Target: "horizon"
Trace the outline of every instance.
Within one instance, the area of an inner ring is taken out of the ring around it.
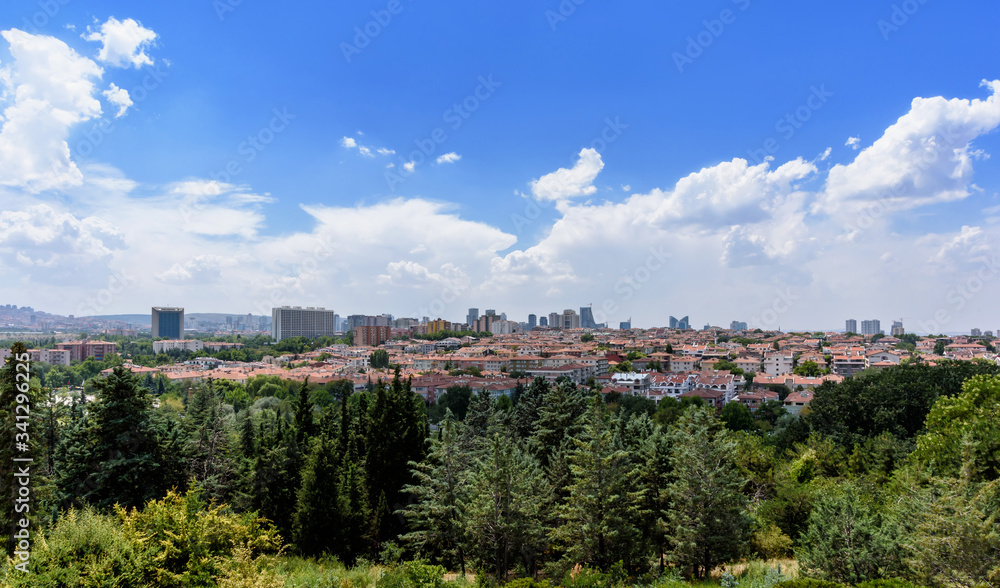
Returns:
[[[990,155],[1000,147],[1000,71],[995,62],[1000,43],[989,27],[1000,8],[984,0],[901,9],[892,2],[787,7],[732,0],[712,6],[615,5],[512,2],[502,6],[447,7],[378,2],[357,6],[310,5],[278,16],[263,7],[223,2],[138,6],[118,0],[43,9],[38,3],[21,0],[0,6],[0,199],[0,297],[74,316],[119,314],[161,299],[186,308],[225,303],[265,317],[273,306],[294,305],[458,319],[485,300],[515,318],[592,304],[596,322],[654,324],[675,313],[748,321],[751,328],[840,323],[850,316],[902,317],[909,330],[961,332],[1000,324],[995,304],[1000,230],[1000,167]]]

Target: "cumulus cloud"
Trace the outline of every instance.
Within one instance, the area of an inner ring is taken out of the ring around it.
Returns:
[[[345,136],[341,141],[341,146],[348,149],[352,149],[357,147],[358,145],[354,138]]]
[[[340,143],[343,148],[351,150],[352,149],[357,149],[359,154],[364,157],[373,158],[378,154],[383,156],[388,155],[395,154],[394,150],[382,147],[378,147],[378,148],[362,145],[355,139],[344,135]],[[363,136],[363,134],[359,131],[357,136]]]
[[[436,160],[436,164],[453,163],[459,161],[462,156],[454,152],[450,152],[439,156]]]
[[[595,149],[586,148],[580,151],[577,163],[571,168],[561,168],[554,172],[545,175],[535,180],[530,183],[532,194],[539,200],[557,201],[582,196],[593,195],[597,190],[593,183],[604,166],[601,156]]]
[[[109,89],[103,92],[103,95],[113,104],[119,109],[114,117],[119,118],[125,114],[129,107],[133,106],[133,103],[127,91],[118,87],[113,83],[111,83]]]
[[[853,162],[834,166],[829,172],[825,188],[815,210],[830,213],[855,213],[876,201],[889,210],[904,210],[929,204],[964,199],[969,195],[973,172],[973,161],[982,155],[971,146],[974,140],[1000,126],[1000,80],[982,82],[991,94],[987,99],[949,99],[938,97],[914,99],[909,110],[870,147],[860,152]]]
[[[845,146],[851,147],[852,149],[857,150],[860,144],[860,137],[849,137],[845,143]]]
[[[413,173],[415,169],[416,163],[415,161],[410,161],[403,164],[403,166],[404,170],[409,173]]]
[[[102,70],[92,61],[79,55],[62,41],[48,36],[32,35],[16,29],[0,32],[8,44],[13,60],[7,71],[7,85],[13,90],[14,102],[3,111],[3,125],[0,129],[0,184],[23,188],[35,192],[82,184],[82,175],[71,157],[67,139],[72,126],[99,116],[102,112],[100,102],[94,97],[95,83],[102,75]]]
[[[158,36],[154,31],[146,28],[136,21],[130,18],[120,21],[111,16],[107,21],[99,25],[95,30],[90,27],[83,38],[89,41],[100,42],[102,46],[96,60],[114,67],[130,67],[139,68],[145,65],[151,66],[155,63],[146,53]]]

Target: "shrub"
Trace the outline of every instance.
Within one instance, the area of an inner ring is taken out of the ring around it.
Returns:
[[[799,578],[799,579],[783,581],[775,585],[775,588],[848,588],[846,585],[830,581],[807,578]]]

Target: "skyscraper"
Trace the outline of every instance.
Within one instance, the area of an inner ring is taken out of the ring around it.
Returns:
[[[670,316],[669,319],[669,328],[674,329],[678,328],[678,321],[674,316]]]
[[[596,322],[593,315],[591,307],[587,306],[585,307],[580,307],[580,327],[585,328],[591,329],[596,328]]]
[[[581,327],[581,323],[580,316],[573,309],[565,309],[561,317],[561,326],[565,329],[576,329]]]
[[[730,326],[730,330],[736,331],[747,330],[748,326],[747,322],[736,321],[732,321]]]
[[[872,320],[863,320],[861,323],[861,334],[867,336],[872,336],[881,333],[880,322],[877,318]]]
[[[549,328],[562,328],[562,316],[558,313],[553,312],[549,314],[548,318]]]
[[[686,330],[690,328],[690,323],[689,316],[685,316],[677,322],[677,328],[682,330]]]
[[[902,321],[893,321],[891,332],[892,337],[900,337],[905,334],[905,330]]]
[[[631,329],[631,318],[630,318],[626,321],[620,322],[620,327],[619,325],[620,330],[627,330]]]
[[[534,314],[529,314],[528,317],[528,328],[531,329],[535,328],[537,325],[537,316]]]
[[[479,308],[469,308],[467,316],[466,323],[471,326],[475,324],[476,320],[478,320],[479,316]]]
[[[858,333],[857,323],[857,319],[847,319],[845,325],[845,332],[854,333]]]
[[[305,337],[314,338],[324,336],[334,336],[336,332],[335,317],[334,311],[321,308],[286,307],[272,308],[272,338],[277,342],[289,337]]]
[[[184,308],[156,307],[152,307],[152,338],[184,339]]]
[[[548,318],[544,316],[543,316],[539,318],[539,326],[542,327],[547,327],[548,325]]]

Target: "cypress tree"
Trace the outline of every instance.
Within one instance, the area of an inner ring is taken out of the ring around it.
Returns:
[[[292,531],[293,540],[298,551],[306,555],[316,555],[336,549],[341,539],[338,533],[342,530],[341,513],[343,508],[340,497],[340,465],[336,450],[336,443],[324,435],[313,438],[310,451],[302,470],[301,485],[298,491]]]

